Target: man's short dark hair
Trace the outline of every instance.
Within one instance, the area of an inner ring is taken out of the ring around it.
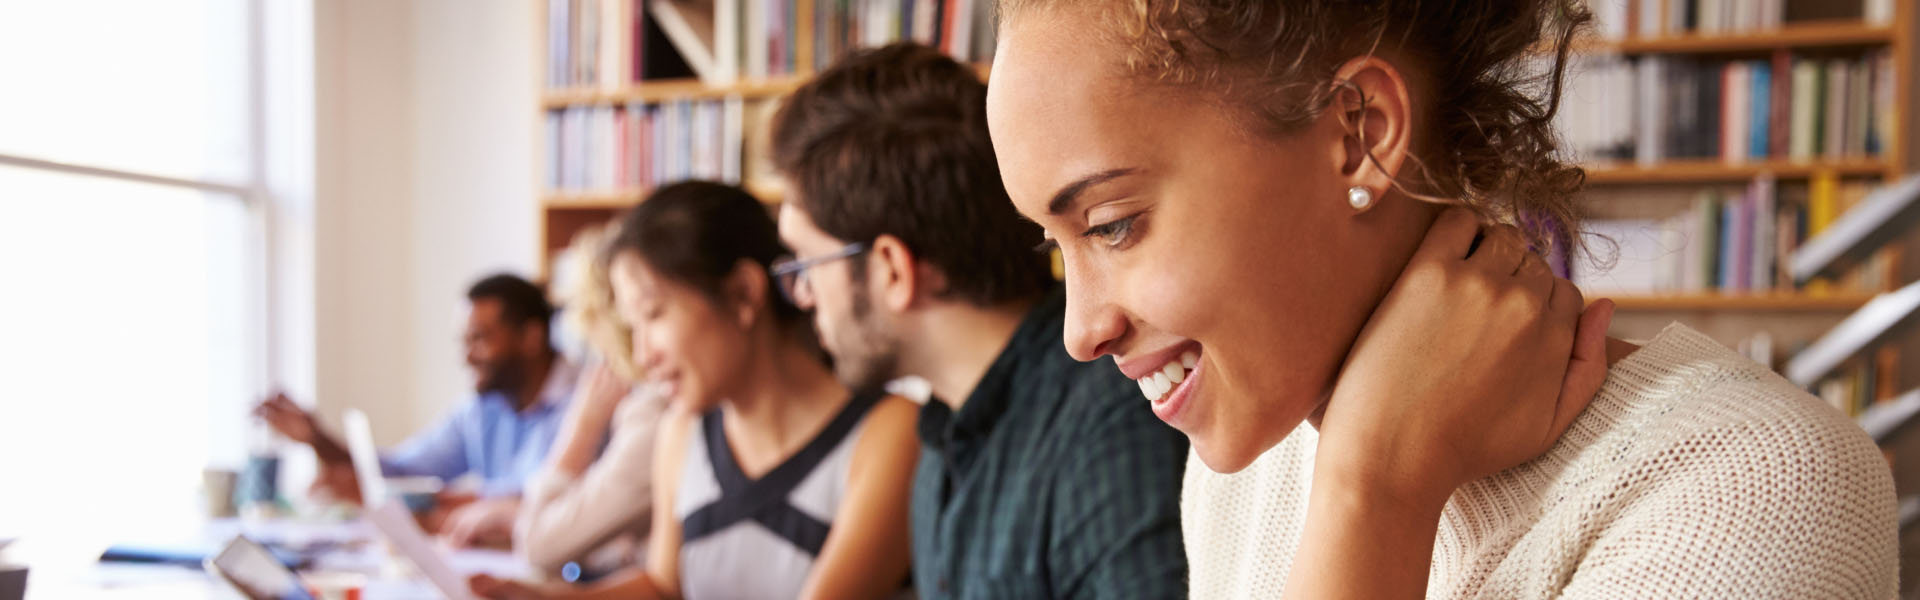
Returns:
[[[470,303],[485,299],[498,302],[501,307],[501,319],[505,324],[516,327],[537,323],[544,332],[548,330],[554,310],[541,288],[527,280],[517,276],[503,273],[490,276],[480,280],[471,286],[466,294]]]
[[[772,141],[775,164],[792,185],[795,203],[826,233],[847,241],[868,242],[884,234],[899,238],[913,253],[945,274],[948,286],[936,294],[983,305],[1038,295],[1053,283],[1047,257],[1031,249],[1042,240],[1039,226],[1018,216],[1003,186],[986,124],[986,86],[972,69],[924,45],[900,43],[851,54],[796,91],[773,120]]]

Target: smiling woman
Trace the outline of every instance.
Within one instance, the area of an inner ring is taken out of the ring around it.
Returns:
[[[1674,326],[1642,347],[1603,338],[1611,303],[1586,304],[1572,284],[1553,277],[1538,254],[1557,243],[1549,230],[1575,231],[1580,169],[1558,161],[1549,123],[1556,105],[1560,59],[1544,82],[1522,76],[1533,47],[1566,44],[1587,16],[1575,3],[1556,0],[1277,2],[1249,0],[1063,2],[1002,1],[1001,27],[988,100],[989,124],[1009,197],[1061,249],[1068,291],[1067,347],[1081,361],[1110,355],[1164,418],[1193,442],[1182,505],[1193,595],[1204,597],[1452,597],[1888,596],[1894,592],[1896,555],[1892,485],[1873,445],[1858,429],[1794,386],[1684,327]]]
[[[645,565],[590,588],[561,585],[545,588],[481,578],[472,582],[476,594],[491,598],[697,598],[720,597],[815,598],[884,598],[896,595],[907,572],[906,494],[916,461],[915,406],[901,398],[851,390],[835,380],[822,359],[804,315],[777,290],[769,267],[786,252],[764,207],[743,189],[709,182],[684,182],[662,187],[624,217],[604,256],[618,313],[632,328],[635,365],[670,408],[662,419],[653,454],[652,521]]]

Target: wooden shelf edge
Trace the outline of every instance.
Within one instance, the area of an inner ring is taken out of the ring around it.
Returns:
[[[1647,166],[1628,163],[1602,163],[1586,165],[1586,183],[1592,185],[1607,185],[1649,183],[1686,183],[1735,182],[1754,178],[1764,173],[1772,173],[1776,178],[1789,179],[1807,178],[1816,173],[1829,171],[1842,176],[1865,176],[1886,174],[1891,170],[1890,162],[1880,158],[1850,158],[1837,160],[1796,161],[1789,159],[1772,159],[1740,163],[1730,163],[1714,159],[1683,159]]]
[[[796,75],[733,83],[729,85],[711,86],[697,79],[681,79],[646,82],[635,86],[616,89],[593,88],[547,91],[543,97],[543,105],[549,109],[588,105],[639,103],[656,103],[677,100],[719,99],[734,96],[745,98],[760,98],[784,95],[791,92],[808,80],[811,76]]]
[[[1620,311],[1745,311],[1802,312],[1846,312],[1858,309],[1872,298],[1872,293],[1846,292],[1819,296],[1796,294],[1710,294],[1646,295],[1608,295],[1604,293],[1588,293],[1589,303],[1600,298],[1611,298]]]
[[[1576,41],[1572,51],[1581,54],[1626,54],[1751,52],[1784,48],[1788,49],[1826,47],[1866,46],[1890,44],[1896,39],[1894,26],[1871,24],[1856,20],[1835,20],[1788,24],[1776,29],[1722,34],[1691,33],[1656,37],[1613,40],[1590,38]]]
[[[540,196],[540,203],[543,209],[603,210],[624,210],[638,204],[650,193],[651,189],[571,192],[549,192]],[[764,204],[777,205],[784,200],[784,190],[777,184],[750,183],[745,188]]]
[[[548,209],[617,210],[628,208],[638,203],[642,197],[641,192],[602,192],[598,193],[550,193],[541,198],[542,207]]]
[[[635,103],[650,104],[679,100],[710,100],[738,96],[744,99],[757,99],[783,96],[791,93],[813,78],[812,72],[754,80],[742,80],[728,85],[710,85],[696,78],[648,81],[620,88],[591,87],[560,90],[548,90],[542,94],[541,104],[546,109],[559,109],[568,107]],[[991,65],[975,64],[973,68],[983,80],[987,77]]]

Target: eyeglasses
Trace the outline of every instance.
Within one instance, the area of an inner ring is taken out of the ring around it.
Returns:
[[[814,300],[810,284],[806,274],[808,269],[831,262],[859,255],[871,249],[869,244],[863,242],[849,244],[827,254],[805,259],[786,257],[776,261],[770,266],[770,272],[779,284],[781,291],[788,301],[803,309],[810,309]]]

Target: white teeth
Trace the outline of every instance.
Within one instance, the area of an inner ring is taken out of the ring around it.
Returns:
[[[1177,363],[1169,363],[1163,367],[1161,374],[1167,378],[1173,384],[1178,384],[1185,378],[1186,370]]]
[[[1190,350],[1182,354],[1177,361],[1167,363],[1158,370],[1136,380],[1144,396],[1150,401],[1157,401],[1165,396],[1185,379],[1190,371],[1197,365],[1198,355]]]

